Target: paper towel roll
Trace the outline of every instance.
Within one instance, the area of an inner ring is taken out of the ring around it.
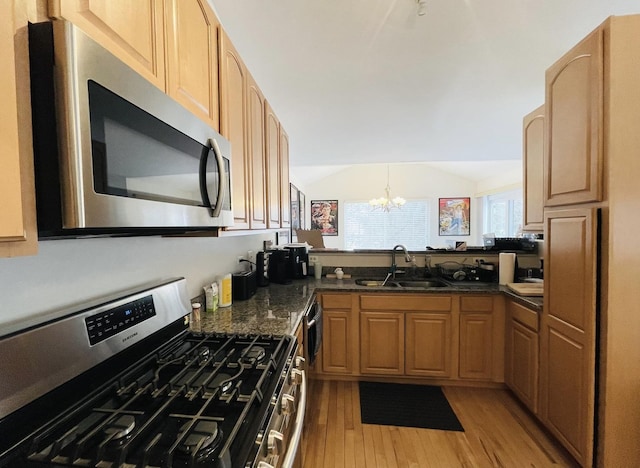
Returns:
[[[503,285],[514,282],[515,271],[516,253],[499,253],[499,284]]]

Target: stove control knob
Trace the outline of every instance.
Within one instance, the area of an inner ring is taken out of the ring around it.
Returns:
[[[283,452],[284,444],[284,438],[283,434],[275,430],[270,430],[268,437],[267,445],[268,455],[271,456],[277,456]]]
[[[306,362],[304,357],[300,356],[297,356],[295,360],[295,368],[300,369],[301,369],[304,367],[304,363]]]
[[[301,385],[303,378],[303,371],[302,371],[298,369],[293,369],[291,372],[289,379],[291,385],[292,384]]]
[[[288,394],[285,393],[282,397],[281,402],[281,407],[282,413],[287,414],[293,414],[295,410],[295,399],[292,395]]]

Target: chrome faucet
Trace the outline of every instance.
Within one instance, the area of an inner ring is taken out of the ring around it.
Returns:
[[[405,256],[405,262],[411,262],[412,260],[411,255],[408,253],[407,248],[403,245],[397,244],[399,245],[394,246],[392,252],[392,261],[389,273],[391,274],[391,278],[395,280],[396,273],[404,273],[404,270],[397,270],[396,257],[396,251],[400,249],[404,252]]]

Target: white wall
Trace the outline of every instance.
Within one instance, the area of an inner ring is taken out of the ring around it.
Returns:
[[[247,250],[261,251],[263,240],[274,240],[273,233],[224,238],[196,237],[165,238],[160,237],[108,238],[40,241],[38,254],[32,257],[0,258],[0,336],[25,325],[26,321],[33,324],[61,315],[57,310],[105,295],[152,281],[181,276],[186,278],[190,298],[199,295],[203,285],[223,273],[241,270],[237,263],[237,255],[246,255]]]
[[[444,246],[446,240],[464,240],[470,245],[482,245],[482,222],[481,207],[475,196],[477,189],[476,182],[421,164],[396,164],[389,166],[389,180],[392,196],[401,196],[407,199],[418,198],[432,199],[431,213],[433,221],[430,234],[432,246]],[[339,228],[344,225],[343,212],[340,208],[345,201],[364,201],[382,196],[387,183],[387,165],[357,165],[348,167],[327,177],[305,184],[307,226],[310,226],[309,209],[311,200],[338,199],[339,205],[338,236],[324,236],[325,247],[332,248],[343,248],[343,231]],[[438,235],[438,199],[447,197],[471,197],[471,236],[451,236],[442,237]]]

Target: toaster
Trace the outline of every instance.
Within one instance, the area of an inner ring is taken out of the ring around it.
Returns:
[[[255,271],[244,271],[242,272],[237,272],[232,274],[232,294],[233,300],[246,300],[252,297],[256,293],[257,287],[257,276]]]

